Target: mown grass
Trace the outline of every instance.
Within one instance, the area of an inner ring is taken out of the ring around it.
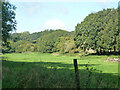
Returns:
[[[108,56],[105,55],[101,56],[95,55],[91,55],[83,57],[67,56],[57,55],[59,56],[53,56],[52,54],[32,53],[25,53],[21,54],[17,53],[14,53],[10,54],[4,54],[2,59],[7,61],[2,61],[2,82],[3,88],[76,88],[75,75],[74,67],[73,63],[73,59],[76,58],[78,59],[79,76],[80,80],[80,86],[83,88],[118,88],[118,63],[116,62],[104,62],[108,57]],[[109,56],[109,57],[116,57],[117,59],[117,56]],[[88,66],[89,70],[85,70]]]

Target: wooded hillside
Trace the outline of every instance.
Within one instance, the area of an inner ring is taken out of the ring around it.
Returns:
[[[28,31],[21,33],[15,33],[11,34],[11,38],[9,40],[9,47],[3,47],[3,52],[19,52],[19,53],[28,51],[35,52],[54,53],[52,52],[73,53],[80,52],[80,50],[83,50],[85,52],[91,49],[95,51],[99,54],[107,52],[115,51],[113,52],[119,51],[119,47],[120,43],[119,41],[120,35],[118,28],[118,9],[103,9],[103,10],[98,12],[89,14],[82,22],[77,24],[75,27],[75,33],[74,31],[70,32],[63,30],[59,29],[55,30],[52,30],[52,29],[34,33],[30,34]]]

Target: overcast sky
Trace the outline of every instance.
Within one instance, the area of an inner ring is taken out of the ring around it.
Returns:
[[[13,0],[9,0],[10,2],[10,3],[14,4],[17,8],[15,12],[16,12],[17,28],[17,32],[20,32],[29,31],[30,33],[44,31],[42,30],[49,29],[61,29],[69,31],[73,31],[75,30],[75,26],[82,21],[83,21],[86,16],[92,12],[97,12],[105,8],[105,9],[110,8],[115,8],[115,10],[118,6],[118,2],[114,0],[114,2],[109,0],[110,1],[106,0],[99,2],[91,1],[91,2],[86,1],[82,1],[76,0],[74,2],[70,0],[68,3],[68,1],[64,2],[59,2],[55,1],[55,0],[51,2],[38,0],[39,1],[33,0],[35,1],[29,0],[30,1],[26,0],[22,1],[22,2],[18,0],[17,1]]]

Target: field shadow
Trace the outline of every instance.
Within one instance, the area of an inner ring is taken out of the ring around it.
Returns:
[[[68,69],[74,66],[73,64],[65,64],[57,62],[18,62],[6,61],[2,61],[2,75],[3,73],[2,82],[3,88],[76,88],[75,75],[75,73],[74,69]],[[93,70],[95,69],[91,70],[79,69],[79,76],[81,89],[82,88],[118,88],[118,76],[110,73],[103,73],[99,71]],[[79,67],[83,67],[87,65],[85,64],[80,64]],[[98,65],[96,64],[88,64],[88,69],[90,65],[91,66]],[[63,67],[64,68],[59,68],[59,67]],[[50,68],[47,68],[48,67]]]
[[[47,67],[55,68],[59,67],[59,68],[63,67],[61,68],[68,68],[66,69],[70,68],[74,68],[73,64],[66,64],[59,62],[16,62],[4,60],[1,61],[5,62],[9,62],[11,66],[13,66],[14,68],[14,64],[19,65],[15,67],[17,68],[19,68],[19,66],[23,66],[27,64],[31,64],[30,65],[32,64],[37,66],[41,65],[40,66],[48,68]],[[91,66],[95,66],[100,65],[102,64],[78,64],[78,67],[86,67],[87,65],[87,67]]]
[[[68,68],[72,68],[73,66],[73,64],[66,64],[59,62],[34,62],[34,64],[39,65],[41,65],[51,67],[59,67]],[[77,65],[81,67],[90,66],[94,66],[99,65],[101,64],[79,64]]]
[[[90,53],[87,55],[85,56],[92,55],[109,55],[107,56],[114,55],[120,55],[120,52],[114,51],[110,51],[112,52],[108,52],[96,53]]]

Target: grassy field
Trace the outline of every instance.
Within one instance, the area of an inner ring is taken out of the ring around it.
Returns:
[[[118,88],[118,62],[114,62],[110,61],[106,62],[104,61],[109,57],[105,55],[100,56],[96,55],[90,55],[82,57],[69,56],[61,55],[44,54],[40,53],[20,53],[22,54],[17,53],[13,53],[11,54],[5,54],[1,56],[3,56],[2,67],[2,82],[3,88],[76,88],[75,75],[73,60],[73,59],[77,58],[78,62],[79,74],[80,82],[80,86],[83,88]],[[112,58],[116,58],[119,56],[108,56]],[[85,70],[88,66],[89,70]]]

